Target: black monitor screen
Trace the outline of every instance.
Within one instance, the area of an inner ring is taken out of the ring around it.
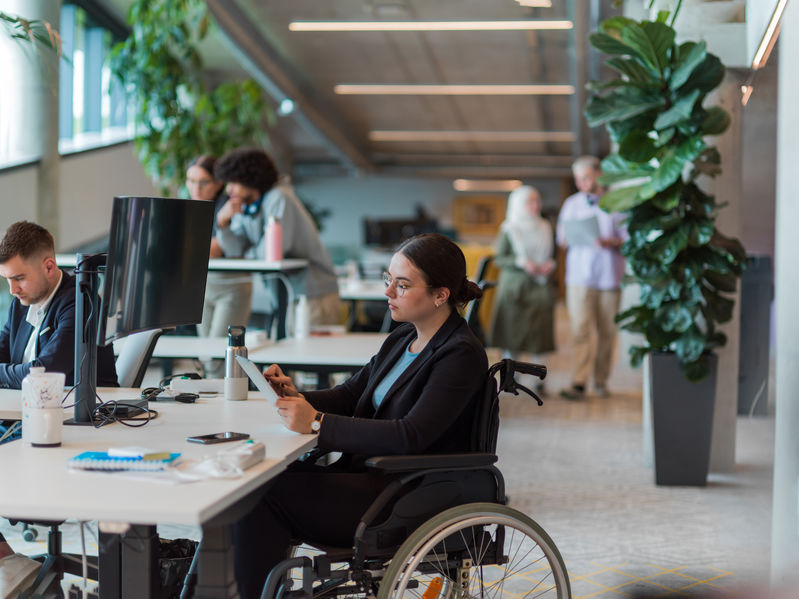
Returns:
[[[197,323],[201,321],[207,273],[214,207],[214,202],[177,199],[138,197],[114,197],[106,273],[98,334],[98,343],[103,344],[138,331]]]

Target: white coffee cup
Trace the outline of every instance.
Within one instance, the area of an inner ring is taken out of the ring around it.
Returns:
[[[61,445],[64,414],[63,409],[59,407],[57,408],[32,408],[29,413],[28,425],[30,429],[28,439],[33,447],[55,447]]]
[[[59,446],[61,442],[64,414],[61,402],[64,392],[65,374],[32,369],[31,373],[23,380],[22,388],[23,402],[23,439],[35,447],[46,447]]]

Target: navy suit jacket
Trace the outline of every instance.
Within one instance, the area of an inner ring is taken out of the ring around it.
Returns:
[[[0,333],[0,387],[20,389],[23,378],[27,375],[32,366],[43,366],[49,372],[65,372],[67,385],[74,385],[75,300],[75,278],[62,270],[62,280],[53,298],[40,328],[37,342],[37,358],[31,362],[23,363],[23,354],[33,328],[26,320],[28,307],[23,305],[15,297],[10,307],[8,318]],[[98,347],[97,382],[98,386],[118,386],[112,345]]]
[[[420,353],[389,389],[378,409],[374,409],[373,396],[375,388],[390,370],[416,335],[415,327],[407,322],[393,331],[370,362],[343,384],[329,390],[309,391],[303,395],[316,409],[325,413],[318,444],[321,449],[343,452],[352,456],[363,456],[430,453],[452,453],[468,451],[476,406],[483,396],[488,366],[484,348],[460,315],[454,311]]]

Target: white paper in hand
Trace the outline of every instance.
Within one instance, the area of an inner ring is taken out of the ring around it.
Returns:
[[[274,405],[279,397],[270,384],[265,378],[259,369],[252,361],[245,357],[241,356],[235,356],[242,368],[258,389],[270,403]]]

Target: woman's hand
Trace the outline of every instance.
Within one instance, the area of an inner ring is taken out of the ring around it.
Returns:
[[[312,430],[311,426],[317,411],[314,407],[309,404],[302,395],[288,397],[280,397],[276,402],[278,413],[287,428],[292,431],[303,434],[310,434]]]
[[[282,397],[284,396],[293,397],[300,396],[297,389],[291,378],[285,375],[277,364],[273,364],[264,371],[264,376],[271,385],[277,394]]]

